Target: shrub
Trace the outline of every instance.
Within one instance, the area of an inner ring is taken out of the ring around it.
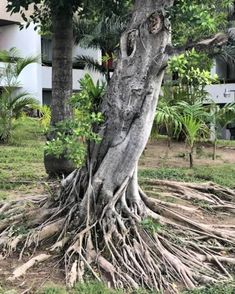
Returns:
[[[51,126],[50,133],[54,135],[52,140],[48,141],[45,148],[46,154],[50,155],[51,154],[59,158],[62,156],[70,160],[78,166],[82,165],[86,154],[87,144],[89,141],[93,141],[97,142],[101,139],[98,134],[95,133],[94,126],[97,125],[103,121],[102,114],[98,110],[104,91],[104,84],[94,83],[89,75],[87,75],[80,81],[81,87],[81,91],[73,95],[70,101],[74,109],[74,115],[73,119],[65,120],[56,124],[56,126]]]

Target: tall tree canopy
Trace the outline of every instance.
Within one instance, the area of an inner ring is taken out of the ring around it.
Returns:
[[[210,36],[219,29],[224,27],[223,20],[219,25],[214,19],[222,15],[225,1],[213,0],[196,1],[182,0],[135,0],[131,19],[120,41],[120,53],[115,71],[110,82],[101,107],[104,118],[104,122],[96,128],[101,139],[99,143],[90,143],[86,165],[72,173],[63,181],[60,195],[54,199],[39,199],[29,212],[26,204],[20,211],[14,202],[0,207],[5,216],[0,228],[3,232],[12,232],[11,227],[20,223],[23,213],[27,218],[27,234],[20,236],[5,236],[1,243],[6,248],[11,248],[10,244],[24,243],[24,251],[39,246],[44,242],[51,243],[51,253],[37,258],[44,260],[51,257],[52,252],[60,252],[65,263],[67,283],[71,286],[77,279],[82,279],[87,270],[98,280],[103,279],[114,287],[137,288],[141,286],[167,293],[178,293],[175,282],[182,282],[187,288],[192,289],[198,285],[232,277],[221,263],[234,263],[233,256],[220,254],[221,250],[213,247],[226,249],[225,244],[235,247],[235,233],[233,227],[220,225],[207,226],[196,219],[187,206],[180,206],[147,197],[138,184],[137,175],[138,160],[146,145],[154,118],[158,98],[166,66],[170,54],[175,54],[180,50],[194,47],[203,49],[223,43],[226,39],[222,35]],[[215,186],[206,186],[182,185],[164,182],[165,187],[170,186],[177,196],[184,199],[202,200],[210,206],[234,209],[234,205],[228,201],[235,195],[234,191]],[[71,4],[72,11],[76,2],[59,1],[58,8]],[[201,41],[193,35],[196,30],[204,37],[210,37]],[[177,30],[182,32],[182,38],[177,37]],[[53,0],[44,2],[56,4]],[[13,278],[19,276],[17,270]],[[190,28],[190,35],[185,31]],[[178,46],[175,51],[172,45]],[[32,1],[22,1],[28,3]]]

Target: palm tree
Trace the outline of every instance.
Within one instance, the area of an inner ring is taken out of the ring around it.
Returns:
[[[218,127],[224,128],[225,127],[230,123],[234,122],[235,120],[235,103],[229,103],[221,107],[218,105],[214,103],[213,102],[210,106],[211,114],[212,117],[211,122],[212,120],[213,137],[212,142],[213,140],[213,160],[217,159],[216,158],[216,153],[218,137]]]
[[[29,93],[21,91],[17,88],[20,86],[18,79],[19,76],[25,67],[32,63],[37,62],[37,57],[29,57],[23,58],[19,56],[19,52],[14,47],[8,51],[0,51],[0,62],[4,63],[3,73],[1,77],[2,90],[0,96],[0,141],[4,142],[8,142],[10,138],[11,133],[13,126],[13,120],[19,118],[23,110],[27,107],[37,104],[37,101],[31,97]]]
[[[206,123],[204,121],[197,118],[192,115],[184,114],[183,114],[180,119],[181,122],[183,127],[183,131],[186,137],[186,142],[189,146],[190,149],[189,154],[190,168],[193,168],[193,161],[194,163],[193,156],[195,143],[197,139],[206,134],[208,134],[208,127]]]
[[[100,49],[102,53],[102,64],[100,64],[98,60],[88,56],[82,55],[76,57],[76,62],[84,64],[88,69],[96,71],[100,73],[106,77],[107,82],[109,82],[111,78],[111,73],[114,67],[115,52],[118,50],[119,46],[120,37],[126,26],[125,20],[119,16],[113,15],[110,17],[102,17],[94,29],[94,23],[89,22],[82,20],[76,19],[74,23],[75,38],[75,42],[81,46],[87,48]]]

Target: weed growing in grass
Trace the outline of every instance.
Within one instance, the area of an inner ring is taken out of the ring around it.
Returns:
[[[207,212],[213,213],[214,211],[212,207],[211,209],[211,204],[210,204],[207,202],[203,200],[196,200],[196,199],[192,201],[193,203],[203,209],[209,211]]]
[[[149,218],[144,219],[141,223],[141,226],[152,235],[157,232],[161,231],[162,227],[160,223],[158,223],[154,220],[153,219],[148,217]]]

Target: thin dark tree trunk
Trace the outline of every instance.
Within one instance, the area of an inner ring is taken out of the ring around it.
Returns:
[[[189,157],[190,163],[190,168],[193,168],[194,163],[193,156],[194,148],[193,145],[190,149]]]
[[[73,38],[72,16],[72,12],[67,12],[62,9],[53,17],[53,33],[52,42],[53,46],[52,61],[52,101],[51,105],[52,111],[52,119],[51,124],[54,125],[59,122],[67,118],[71,117],[72,113],[71,107],[68,103],[69,98],[72,96],[72,60]]]
[[[68,102],[70,97],[72,96],[72,59],[73,39],[72,10],[67,12],[64,8],[56,11],[52,19],[52,28],[53,32],[52,41],[53,50],[52,55],[52,82],[51,121],[51,125],[54,126],[59,122],[72,117],[72,109]],[[44,162],[46,170],[49,175],[67,174],[71,172],[74,168],[73,164],[62,155],[59,159],[53,155],[44,155]],[[52,131],[48,136],[48,140],[52,139],[57,135]]]
[[[216,138],[215,140],[214,138],[213,145],[213,156],[212,157],[214,161],[216,158],[217,142]]]

